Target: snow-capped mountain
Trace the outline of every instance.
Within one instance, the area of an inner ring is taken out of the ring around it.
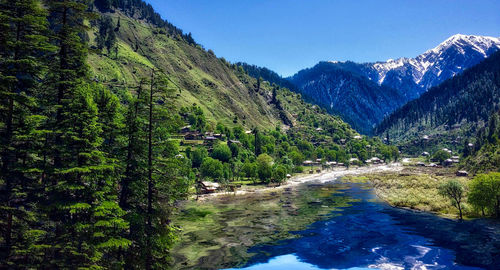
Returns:
[[[366,74],[371,80],[375,81],[380,85],[384,85],[397,88],[403,86],[398,82],[403,81],[412,81],[415,85],[407,85],[404,90],[411,90],[407,94],[410,99],[414,98],[418,96],[429,88],[438,84],[470,67],[475,65],[496,51],[500,49],[500,38],[458,34],[449,38],[437,46],[414,58],[403,58],[381,62],[366,64],[376,71],[375,73],[371,72]],[[410,92],[413,89],[415,93]]]
[[[500,49],[500,38],[458,34],[449,38],[437,46],[414,58],[401,58],[384,62],[366,63],[342,62],[336,61],[322,62],[311,68],[302,70],[288,79],[297,87],[302,94],[333,113],[337,113],[353,126],[362,132],[367,133],[386,116],[407,102],[418,97],[430,88],[477,64]]]

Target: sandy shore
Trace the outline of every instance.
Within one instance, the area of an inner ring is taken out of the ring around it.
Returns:
[[[243,187],[234,192],[219,192],[210,194],[200,195],[198,196],[198,200],[205,200],[226,195],[242,195],[252,193],[256,194],[292,187],[300,184],[314,181],[315,182],[323,183],[331,181],[337,178],[350,175],[354,175],[376,173],[390,171],[396,172],[402,170],[403,168],[402,164],[398,163],[390,163],[392,164],[375,165],[345,169],[346,168],[338,168],[331,170],[327,170],[320,173],[294,176],[285,183],[276,187],[268,187],[264,186],[258,187],[249,186]]]

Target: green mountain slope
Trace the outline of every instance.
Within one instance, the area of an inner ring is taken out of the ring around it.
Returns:
[[[358,133],[338,117],[332,116],[325,111],[304,101],[299,94],[292,93],[287,89],[273,86],[267,81],[260,82],[251,76],[239,65],[229,63],[225,59],[216,57],[214,53],[195,43],[176,29],[172,31],[166,26],[158,27],[144,19],[140,19],[130,16],[128,10],[112,9],[112,12],[100,12],[101,19],[88,31],[90,48],[94,48],[89,55],[88,60],[94,79],[113,89],[116,94],[122,91],[134,91],[140,83],[141,79],[149,77],[153,68],[163,70],[169,77],[172,87],[178,90],[177,108],[196,104],[202,108],[210,126],[215,127],[218,122],[228,126],[240,124],[248,128],[260,127],[269,131],[279,125],[286,130],[292,127],[302,131],[309,130],[308,136],[324,136],[319,132],[314,130],[320,126],[325,127],[323,134],[338,139],[355,137]],[[105,39],[102,29],[107,19],[110,29],[106,34],[112,31],[116,38],[113,49],[99,48],[99,39]]]
[[[162,30],[128,17],[118,11],[114,13],[107,13],[102,15],[112,18],[114,26],[120,21],[119,30],[115,32],[117,38],[116,45],[118,49],[116,55],[113,51],[106,54],[93,53],[89,55],[89,62],[93,72],[98,80],[112,86],[133,88],[144,77],[149,77],[152,68],[163,70],[173,83],[173,87],[178,88],[180,97],[178,106],[184,106],[196,103],[201,106],[212,122],[218,121],[229,123],[236,116],[240,119],[245,119],[247,124],[254,126],[273,126],[279,122],[279,114],[269,106],[265,96],[257,94],[253,87],[254,81],[244,74],[240,74],[228,63],[216,57],[213,53],[203,50],[200,46],[192,45],[178,37],[168,37]],[[89,36],[91,45],[96,45],[97,27],[94,27]]]

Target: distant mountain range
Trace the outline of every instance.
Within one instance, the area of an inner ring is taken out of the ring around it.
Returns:
[[[477,65],[468,69],[461,74],[449,79],[437,86],[431,88],[419,97],[398,109],[380,123],[375,129],[375,133],[386,136],[388,134],[392,141],[404,145],[420,144],[425,140],[425,145],[429,150],[429,145],[454,144],[460,148],[468,142],[464,140],[460,140],[459,136],[463,139],[468,139],[475,143],[480,136],[476,136],[476,131],[486,125],[494,111],[498,111],[500,103],[500,50]],[[452,148],[454,145],[445,145]]]
[[[419,96],[430,88],[439,84],[448,79],[477,64],[495,52],[500,49],[500,38],[456,34],[434,48],[414,58],[403,58],[382,62],[368,63],[340,62],[336,61],[322,62],[311,68],[302,70],[293,76],[287,79],[294,84],[300,93],[332,113],[338,114],[359,131],[366,134],[370,134],[374,126],[381,122],[385,117],[398,108]]]

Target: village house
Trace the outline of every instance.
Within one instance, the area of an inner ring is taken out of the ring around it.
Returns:
[[[185,126],[181,128],[180,129],[180,133],[183,134],[189,133],[191,130],[191,125],[186,125],[188,126]]]
[[[197,132],[190,132],[184,135],[184,137],[185,140],[199,140],[203,139],[203,135],[201,133]]]
[[[241,142],[237,140],[229,140],[227,144],[229,145],[227,146],[230,146],[234,144],[235,145],[240,146],[241,144]]]
[[[204,139],[204,144],[207,145],[213,145],[215,141],[218,141],[216,140],[218,139],[213,136],[205,136]]]

